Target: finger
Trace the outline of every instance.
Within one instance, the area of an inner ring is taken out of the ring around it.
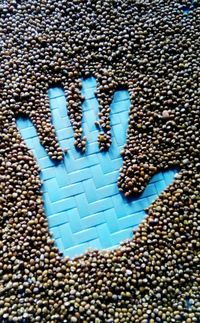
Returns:
[[[81,92],[85,99],[82,104],[83,115],[82,122],[82,127],[85,135],[87,139],[87,146],[86,155],[88,156],[94,153],[99,151],[97,143],[98,134],[99,132],[95,124],[96,120],[97,121],[99,109],[99,105],[97,99],[95,95],[96,87],[96,79],[92,77],[87,77],[89,78],[82,79],[82,90]]]
[[[60,86],[61,87],[51,87],[48,92],[50,105],[51,114],[52,118],[52,122],[54,126],[56,134],[57,137],[60,145],[63,150],[68,150],[69,148],[70,142],[69,138],[73,138],[73,131],[67,112],[67,105],[66,98],[64,90],[64,88]]]
[[[129,114],[131,103],[129,93],[127,89],[119,89],[115,91],[112,102],[110,106],[111,111],[110,116],[111,124],[111,128],[112,140],[113,142],[110,149],[111,155],[115,156],[119,155],[125,144],[127,135],[128,127]]]
[[[112,101],[115,87],[114,81],[113,83],[112,78],[106,70],[101,77],[98,77],[97,84],[97,89],[96,94],[99,104],[99,117],[98,124],[101,131],[98,137],[98,139],[100,151],[104,151],[108,150],[111,144],[112,140],[111,136],[110,113],[110,105]]]
[[[54,164],[50,159],[45,150],[41,144],[35,127],[29,118],[25,117],[18,117],[16,120],[17,127],[21,134],[25,142],[28,147],[33,153],[36,160],[40,167],[40,169],[43,169],[43,167],[52,167]]]
[[[52,120],[49,103],[48,93],[40,93],[39,99],[35,101],[35,106],[33,111],[28,114],[32,122],[36,128],[40,141],[43,146],[52,160],[62,160],[63,156],[63,153],[61,149],[57,140],[55,131],[54,127],[51,122]]]
[[[86,148],[86,139],[83,135],[82,122],[82,108],[81,103],[82,105],[83,98],[81,94],[81,89],[82,85],[80,80],[78,77],[77,79],[73,79],[69,81],[64,85],[64,89],[65,93],[68,103],[68,114],[74,133],[74,144],[76,148],[82,152],[85,152]]]

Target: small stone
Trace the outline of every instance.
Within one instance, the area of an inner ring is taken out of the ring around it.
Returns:
[[[169,119],[170,118],[170,114],[169,114],[168,110],[163,110],[162,115],[163,119]]]

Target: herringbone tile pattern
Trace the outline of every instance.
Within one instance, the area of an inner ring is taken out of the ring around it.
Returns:
[[[120,152],[126,140],[126,132],[128,124],[128,113],[130,105],[128,91],[116,91],[111,108],[112,138],[113,142],[109,152],[99,153],[97,141],[98,131],[94,123],[98,118],[98,103],[94,94],[96,83],[94,77],[83,81],[83,94],[86,99],[83,104],[83,128],[88,140],[87,152],[83,155],[76,151],[73,145],[73,132],[67,114],[66,100],[63,91],[59,88],[49,89],[49,95],[53,121],[60,144],[62,148],[68,148],[68,152],[62,162],[56,166],[49,158],[40,143],[33,125],[28,119],[17,119],[17,125],[27,145],[33,152],[41,169],[41,178],[43,182],[43,196],[45,204],[45,211],[48,218],[49,227],[59,248],[66,256],[73,257],[81,254],[89,248],[105,249],[117,246],[125,239],[132,237],[132,231],[145,217],[145,210],[151,203],[172,181],[176,171],[161,172],[154,176],[141,196],[129,202],[120,194],[116,184],[122,162]]]

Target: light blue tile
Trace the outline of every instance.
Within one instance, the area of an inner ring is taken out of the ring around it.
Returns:
[[[121,243],[122,241],[123,243],[123,240],[129,239],[134,236],[133,235],[132,230],[131,231],[128,227],[128,229],[122,230],[115,233],[111,235],[112,243],[113,245],[117,245]]]
[[[89,216],[85,216],[87,217],[81,219],[81,225],[84,229],[92,227],[96,227],[98,225],[106,222],[105,215],[104,217],[104,212],[98,212],[100,213],[95,213]]]
[[[64,249],[65,251],[63,243],[62,238],[57,238],[59,239],[56,239],[55,243],[59,250],[64,253]]]
[[[64,94],[64,92],[62,88],[58,87],[52,87],[54,88],[50,88],[48,91],[48,95],[50,99],[57,97],[65,95]]]
[[[72,209],[67,211],[67,215],[69,220],[70,227],[73,234],[74,233],[81,231],[83,228],[81,224],[80,217],[80,215],[77,209],[78,208],[74,208]]]
[[[96,79],[93,77],[90,77],[82,79],[82,88],[85,89],[95,88],[96,86]]]
[[[45,181],[45,191],[48,192],[49,197],[51,202],[61,201],[59,200],[62,198],[60,194],[60,189],[57,183],[56,178],[52,178],[50,179]]]
[[[106,222],[110,232],[111,233],[117,232],[119,229],[119,223],[118,218],[116,212],[116,210],[114,209],[110,209],[105,211],[104,212],[104,216],[106,221],[104,222]]]
[[[82,193],[84,193],[84,187],[81,183],[78,183],[74,184],[68,185],[65,187],[60,188],[60,196],[62,199],[74,196],[74,197],[79,194]]]
[[[55,230],[59,229],[56,227],[62,224],[66,224],[65,223],[69,222],[68,212],[70,211],[63,211],[65,212],[61,212],[58,214],[54,214],[48,217],[49,226],[51,229],[52,230],[57,229]]]
[[[170,185],[173,180],[175,175],[177,172],[178,171],[169,170],[164,172],[163,173],[163,174],[166,185]]]
[[[68,198],[54,202],[55,203],[51,203],[51,207],[53,212],[55,213],[59,213],[72,208],[76,207],[75,199],[73,197],[69,197],[71,198]]]
[[[58,166],[54,167],[54,174],[55,174],[54,176],[58,185],[62,191],[62,187],[64,187],[68,186],[70,182],[69,182],[67,174],[67,172],[64,162],[61,162]],[[52,169],[49,170],[52,171]],[[61,196],[62,198],[62,195]]]
[[[85,98],[86,99],[91,99],[95,97],[94,90],[94,88],[90,88],[86,90],[84,89],[83,88],[82,94]]]
[[[119,194],[118,187],[117,189],[116,183],[110,185],[104,186],[96,190],[96,194],[97,194],[99,200],[104,199],[104,198],[118,194]]]
[[[70,258],[73,258],[81,255],[88,249],[87,247],[87,243],[83,243],[85,244],[81,244],[71,247],[70,247],[64,250],[64,256],[66,256]]]
[[[75,197],[76,205],[77,209],[78,208],[80,215],[81,218],[89,215],[89,208],[87,199],[84,193],[82,194],[80,194]]]
[[[53,235],[54,239],[56,239],[60,238],[60,235],[59,228],[55,226],[55,227],[50,228],[50,231]]]
[[[154,184],[149,184],[145,189],[144,191],[140,196],[141,199],[155,194],[157,193],[156,190],[156,188]]]
[[[100,225],[96,227],[98,234],[99,239],[102,246],[102,248],[106,248],[110,246],[112,243],[111,237],[110,236],[110,232],[106,223],[102,224],[100,224]]]
[[[104,174],[100,165],[98,164],[99,165],[95,165],[91,170],[92,176],[94,180],[95,187],[98,188],[102,187],[102,186],[106,185],[106,182],[104,178]]]
[[[97,232],[96,228],[90,228],[83,230],[84,231],[74,233],[74,238],[77,244],[83,243],[97,238]]]
[[[159,172],[154,175],[152,177],[149,181],[149,184],[151,184],[161,180],[163,180],[163,173],[161,172]]]
[[[94,181],[91,179],[87,179],[89,180],[85,180],[83,183],[84,192],[85,192],[88,203],[90,203],[94,202],[98,200],[98,190],[97,192],[96,188],[94,184]]]
[[[119,90],[115,92],[113,100],[115,102],[117,102],[129,99],[129,95],[127,91],[125,90],[120,90],[119,92]]]
[[[34,128],[35,127],[26,127],[28,128],[23,128],[22,130],[23,138],[26,139],[26,144],[27,142],[28,146],[31,144],[31,140],[28,141],[28,139],[31,139],[37,136],[36,132]]]
[[[134,214],[129,215],[121,218],[119,220],[119,226],[120,230],[121,230],[135,226],[136,226],[145,218],[146,214],[144,211],[141,211],[141,212]]]
[[[40,168],[43,169],[48,168],[53,166],[54,164],[47,155],[46,157],[40,158],[38,161]]]
[[[90,203],[89,210],[90,214],[96,213],[106,210],[110,208],[112,208],[112,202],[110,198],[104,198],[104,199],[96,201],[97,202]]]
[[[149,197],[148,198],[149,205],[153,203],[156,199],[158,196],[157,194],[153,195],[152,195]]]
[[[48,167],[44,169],[42,169],[41,174],[41,178],[44,182],[45,181],[49,179],[54,178],[56,173],[55,170],[55,168],[51,166],[49,167]]]
[[[99,239],[93,239],[95,240],[90,240],[92,241],[88,242],[87,246],[88,244],[88,248],[100,250],[99,249],[103,248],[102,247]]]
[[[89,170],[87,169],[83,169],[70,173],[72,174],[68,174],[68,177],[71,184],[79,182],[91,178],[91,174]]]
[[[69,223],[65,223],[67,224],[64,224],[60,226],[59,225],[59,230],[63,245],[65,249],[74,246],[75,242],[74,235],[72,233],[71,228]]]

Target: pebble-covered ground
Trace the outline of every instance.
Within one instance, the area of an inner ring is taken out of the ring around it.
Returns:
[[[199,101],[200,4],[198,0],[145,0],[72,0],[9,0],[0,2],[0,42],[1,58],[0,81],[0,280],[0,322],[106,322],[110,323],[133,322],[149,323],[160,322],[191,323],[200,321],[199,272],[199,206],[200,176]],[[100,150],[108,150],[112,141],[110,127],[110,105],[115,90],[122,87],[128,89],[131,100],[131,107],[126,145],[122,151],[123,165],[118,181],[119,190],[127,197],[142,192],[154,172],[176,166],[181,169],[174,182],[149,208],[147,218],[135,233],[132,240],[125,242],[115,251],[95,251],[73,260],[62,257],[50,236],[46,217],[44,213],[38,166],[17,129],[15,119],[20,115],[27,115],[36,126],[41,142],[52,159],[59,162],[63,157],[63,153],[57,142],[51,120],[47,91],[51,85],[62,85],[68,100],[69,116],[74,131],[75,147],[83,153],[87,148],[87,141],[81,126],[82,110],[81,79],[93,75],[97,80],[96,94],[100,107],[98,126],[100,130],[98,139]]]

